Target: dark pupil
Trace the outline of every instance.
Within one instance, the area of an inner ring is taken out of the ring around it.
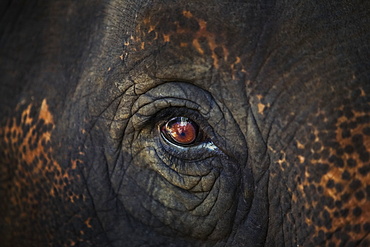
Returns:
[[[176,117],[171,119],[163,126],[163,127],[162,131],[164,131],[166,135],[170,137],[173,141],[179,144],[183,144],[184,145],[193,143],[196,140],[198,128],[196,124],[188,118],[184,117]]]

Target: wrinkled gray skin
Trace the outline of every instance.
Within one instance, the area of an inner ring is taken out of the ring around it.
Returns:
[[[157,0],[23,1],[2,1],[0,13],[0,241],[3,246],[370,246],[370,75],[369,58],[370,24],[369,1],[163,1]],[[198,138],[191,144],[174,143],[161,129],[173,117],[188,117],[199,127]]]

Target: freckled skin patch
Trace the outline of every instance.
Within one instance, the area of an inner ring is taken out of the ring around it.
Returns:
[[[263,97],[264,99],[263,95],[258,95],[256,96],[259,102],[257,103],[258,113],[262,115],[264,114],[265,109],[269,108],[270,107],[270,103],[264,103],[263,101]]]
[[[310,215],[306,220],[306,224],[314,226],[317,233],[321,230],[325,232],[332,231],[343,230],[343,226],[350,225],[363,224],[370,220],[370,201],[363,198],[359,200],[355,197],[355,193],[360,192],[364,192],[365,185],[369,185],[370,178],[369,174],[363,175],[358,172],[359,168],[369,165],[369,162],[362,163],[358,153],[348,154],[344,153],[338,154],[338,150],[343,149],[348,145],[354,144],[349,140],[344,139],[337,135],[338,148],[329,148],[329,157],[325,158],[312,159],[305,164],[313,167],[316,171],[308,170],[305,174],[305,181],[297,186],[303,195],[307,186],[313,185],[317,188],[319,187],[324,188],[322,195],[328,197],[331,201],[325,202],[313,200],[305,204],[306,210],[313,208],[318,204],[322,203],[324,208],[330,218],[331,223],[327,225],[317,225],[311,217],[321,217],[318,215]],[[351,239],[361,239],[369,232],[363,231],[347,233]],[[349,158],[353,160],[359,165],[351,167],[348,163]],[[360,213],[356,214],[352,211],[357,208],[362,209]],[[333,242],[340,243],[341,239],[335,237]],[[370,147],[368,144],[365,148],[367,153],[370,152]],[[357,180],[358,186],[350,186],[355,181]],[[341,185],[342,189],[339,191],[335,185]],[[313,153],[320,153],[321,149],[316,151],[312,150]],[[323,172],[321,177],[317,178],[319,172]],[[337,207],[333,206],[336,202],[340,202]],[[318,139],[317,142],[323,142],[324,140]],[[338,126],[337,134],[341,132]],[[348,210],[348,214],[342,215]],[[354,135],[357,130],[353,130]],[[334,186],[329,185],[334,183]],[[326,219],[323,219],[323,224]],[[339,123],[343,120],[339,120]]]
[[[301,134],[308,138],[300,139],[298,135],[293,144],[298,150],[291,154],[294,149],[280,155],[280,159],[275,165],[278,170],[290,174],[296,174],[288,180],[287,186],[289,194],[283,195],[294,202],[293,209],[287,218],[288,223],[294,225],[293,229],[297,232],[297,242],[306,243],[308,238],[314,246],[343,246],[350,243],[360,246],[370,240],[368,225],[370,221],[370,195],[367,189],[370,185],[370,170],[365,168],[370,168],[370,135],[366,132],[370,122],[370,113],[365,106],[359,107],[340,106],[336,110],[338,117],[333,122],[326,117],[333,113],[322,111],[311,115],[314,123],[309,122]],[[364,94],[362,99],[367,99]],[[349,101],[355,102],[356,98]],[[294,156],[298,153],[298,159]],[[292,186],[298,188],[292,190]]]
[[[126,48],[133,52],[144,50],[150,46],[161,46],[161,44],[169,43],[179,48],[190,49],[197,52],[198,55],[206,59],[211,59],[213,67],[221,71],[221,67],[228,67],[234,80],[237,79],[236,73],[247,73],[246,69],[242,65],[240,57],[234,56],[229,52],[230,48],[226,46],[227,34],[225,33],[214,33],[209,30],[207,21],[194,15],[191,11],[185,10],[179,10],[178,13],[179,19],[174,18],[168,19],[156,19],[155,15],[145,18],[139,26],[137,27],[136,34],[130,37],[129,42],[125,43]]]
[[[1,182],[1,189],[5,191],[3,200],[9,203],[2,210],[2,216],[9,231],[6,235],[5,241],[11,242],[15,239],[23,239],[23,233],[28,235],[35,231],[34,241],[41,243],[53,242],[53,238],[56,234],[56,229],[65,223],[63,222],[55,222],[56,226],[49,223],[51,218],[57,221],[59,217],[63,217],[59,207],[69,206],[68,204],[76,204],[80,206],[81,202],[86,200],[85,196],[81,194],[76,194],[68,188],[73,183],[80,183],[78,177],[74,177],[69,174],[70,171],[76,170],[78,165],[82,163],[80,159],[72,160],[70,167],[65,171],[54,158],[54,149],[51,144],[53,131],[55,127],[53,116],[49,110],[46,99],[44,99],[39,108],[32,104],[19,106],[16,110],[16,116],[8,120],[5,126],[0,128],[0,152],[3,158],[1,162],[0,170],[6,182]],[[67,245],[78,242],[78,239],[68,240],[67,235],[65,239]],[[86,221],[87,227],[91,228],[89,221]],[[58,245],[64,245],[60,241]],[[83,237],[79,240],[83,241]]]

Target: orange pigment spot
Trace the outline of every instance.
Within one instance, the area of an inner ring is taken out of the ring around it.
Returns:
[[[170,42],[170,35],[168,34],[163,34],[163,38],[164,42]]]
[[[54,124],[53,116],[51,114],[49,110],[49,108],[47,104],[46,100],[45,98],[42,102],[39,116],[39,119],[43,119],[44,120],[46,124]]]
[[[88,228],[92,228],[92,226],[90,222],[91,222],[91,218],[90,217],[86,220],[85,220],[84,224],[85,222],[85,224]]]
[[[202,55],[204,54],[204,52],[199,43],[198,39],[194,39],[192,43],[195,49]]]
[[[182,12],[184,16],[188,18],[192,18],[193,16],[191,12],[186,10],[185,10]]]

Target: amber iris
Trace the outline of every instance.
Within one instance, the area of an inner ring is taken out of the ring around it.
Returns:
[[[171,119],[162,127],[162,131],[174,141],[175,143],[183,145],[187,145],[192,143],[196,140],[198,133],[198,127],[193,121],[188,118],[184,117],[176,117]]]

